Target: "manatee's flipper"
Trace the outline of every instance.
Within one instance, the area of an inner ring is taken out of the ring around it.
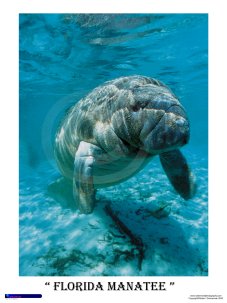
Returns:
[[[165,172],[171,183],[177,192],[186,200],[192,198],[195,193],[196,187],[194,178],[192,174],[185,158],[180,151],[180,150],[177,149],[172,151],[161,153],[160,156],[161,163]]]
[[[92,149],[93,145],[89,143],[82,141],[80,144],[75,156],[74,167],[73,185],[73,189],[74,197],[77,203],[79,210],[83,213],[87,214],[92,212],[94,208],[95,204],[95,192],[93,180],[93,167],[95,160],[92,153]]]

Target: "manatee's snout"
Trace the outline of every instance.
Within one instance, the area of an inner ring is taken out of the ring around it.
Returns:
[[[144,148],[147,152],[154,153],[159,153],[178,148],[188,143],[190,135],[190,127],[188,119],[183,108],[180,104],[174,104],[164,111],[162,116],[150,133],[144,141]]]

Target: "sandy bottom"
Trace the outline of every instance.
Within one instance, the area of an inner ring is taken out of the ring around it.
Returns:
[[[93,214],[87,215],[80,214],[74,206],[71,187],[63,182],[54,183],[60,176],[49,163],[42,163],[35,170],[25,165],[22,174],[30,177],[21,178],[20,187],[20,275],[25,276],[125,276],[208,276],[208,263],[207,259],[208,245],[208,193],[207,170],[206,161],[189,154],[187,156],[197,179],[198,188],[196,197],[186,202],[175,193],[162,170],[158,159],[154,160],[133,178],[119,185],[102,189],[97,192],[97,205]],[[111,210],[131,235],[124,231],[117,223],[105,210],[106,205],[111,206]],[[136,243],[139,238],[140,244]]]

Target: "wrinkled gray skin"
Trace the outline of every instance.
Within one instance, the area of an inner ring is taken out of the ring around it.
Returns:
[[[151,78],[140,76],[131,76],[123,77],[107,82],[96,88],[88,95],[73,106],[63,121],[56,135],[55,144],[55,157],[60,170],[65,177],[73,180],[74,198],[81,212],[87,214],[93,211],[95,204],[95,192],[96,188],[108,186],[124,181],[142,169],[153,156],[159,155],[164,170],[174,188],[186,200],[193,196],[195,189],[194,179],[186,160],[179,149],[188,142],[190,133],[189,124],[185,111],[177,98],[168,87],[159,81]]]

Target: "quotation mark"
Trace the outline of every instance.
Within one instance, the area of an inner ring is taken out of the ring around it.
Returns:
[[[50,285],[50,282],[45,282],[45,285]]]
[[[170,282],[170,286],[173,286],[175,283],[176,282]]]

